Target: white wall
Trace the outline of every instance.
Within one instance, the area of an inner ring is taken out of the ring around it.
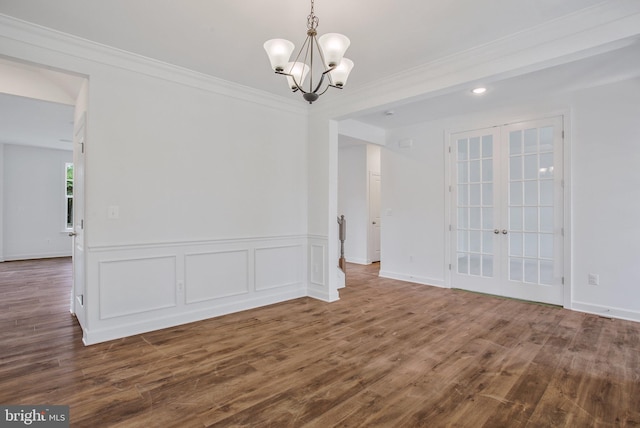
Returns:
[[[567,133],[571,157],[570,174],[565,180],[570,185],[572,220],[568,235],[573,238],[571,250],[572,260],[566,260],[565,275],[572,292],[572,300],[565,307],[640,321],[640,268],[637,262],[640,258],[640,201],[640,148],[640,133],[637,123],[640,112],[640,81],[636,79],[570,94],[542,99],[473,116],[455,117],[390,131],[386,147],[382,149],[382,211],[391,210],[391,215],[383,217],[383,261],[381,275],[435,285],[447,285],[447,211],[445,190],[447,183],[444,139],[447,133],[569,112]],[[600,286],[586,285],[589,272],[600,275]],[[414,138],[413,148],[398,148],[397,141],[403,138]]]
[[[0,235],[0,262],[4,262],[4,234],[3,230],[4,218],[4,144],[0,142]]]
[[[347,223],[345,246],[345,257],[348,262],[366,264],[368,256],[367,243],[368,245],[367,232],[369,211],[368,207],[367,164],[367,144],[360,144],[339,149],[338,160],[339,164],[338,179],[339,192],[338,211],[339,215],[344,215]]]
[[[273,303],[306,295],[307,237],[306,114],[274,104],[268,105],[126,70],[99,67],[90,73],[90,79],[86,158],[87,268],[88,333],[85,342],[91,343]],[[108,209],[118,207],[118,219],[109,218]]]
[[[444,285],[444,206],[444,180],[445,176],[443,134],[442,125],[438,126],[421,125],[409,128],[389,131],[387,144],[381,151],[381,212],[382,218],[381,241],[382,245],[381,276],[434,285]],[[412,147],[400,148],[397,141],[405,138],[413,138]]]
[[[13,260],[67,256],[71,256],[71,239],[65,229],[66,224],[65,209],[65,163],[72,162],[72,151],[58,150],[19,145],[4,144],[3,212],[2,235],[4,260]]]
[[[307,106],[164,64],[14,21],[0,28],[0,54],[89,77],[86,153],[85,196],[85,235],[86,269],[84,342],[89,344],[308,295],[307,258],[313,256],[323,264],[311,280],[323,283],[326,244],[308,235],[307,212]],[[109,207],[117,207],[118,218],[109,218]]]
[[[125,70],[103,67],[93,72],[90,79],[89,132],[87,147],[87,210],[92,229],[88,236],[89,246],[292,235],[306,234],[306,116],[293,112],[207,91]],[[107,218],[108,206],[119,206],[119,218],[115,220]]]
[[[628,81],[580,92],[573,97],[573,175],[572,179],[573,205],[573,306],[578,309],[628,318],[640,321],[640,225],[640,130],[637,123],[640,116],[640,79]],[[587,279],[590,272],[600,276],[600,286],[588,285]]]

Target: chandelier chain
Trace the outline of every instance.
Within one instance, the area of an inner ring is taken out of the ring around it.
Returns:
[[[311,0],[311,9],[310,14],[307,18],[307,28],[310,30],[315,30],[317,27],[319,23],[319,19],[316,15],[315,17],[314,6],[314,0]]]

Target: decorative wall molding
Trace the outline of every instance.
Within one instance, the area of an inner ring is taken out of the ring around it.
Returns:
[[[330,293],[308,293],[307,260],[310,252],[309,239],[306,235],[247,238],[152,244],[148,243],[87,248],[87,276],[85,292],[85,303],[89,317],[84,329],[84,342],[91,344],[155,330],[306,296],[320,295],[323,301]]]
[[[249,293],[249,252],[246,248],[241,250],[214,251],[191,253],[185,254],[185,264],[184,271],[185,279],[183,283],[178,283],[178,292],[182,292],[179,286],[184,285],[185,301],[186,305],[212,300],[241,295]]]
[[[138,242],[111,244],[100,244],[88,246],[87,249],[94,252],[122,251],[129,250],[141,250],[154,248],[154,249],[167,247],[186,246],[206,247],[212,245],[243,244],[259,242],[266,242],[270,243],[305,240],[311,235],[278,235],[276,236],[261,236],[234,238],[208,239],[196,240],[182,240],[154,242]]]
[[[275,95],[181,67],[98,43],[12,17],[0,13],[0,39],[3,38],[66,55],[85,61],[90,61],[111,67],[132,71],[152,77],[200,89],[241,100],[306,116],[309,111],[308,106],[295,100]],[[0,53],[11,56],[16,56],[3,50]],[[31,60],[24,56],[18,59]],[[78,70],[68,70],[86,74]]]
[[[327,286],[326,279],[324,273],[324,267],[326,264],[326,245],[312,244],[310,246],[310,280],[311,284],[322,286]]]
[[[304,251],[302,245],[289,245],[287,246],[261,247],[254,250],[255,270],[255,290],[257,291],[273,289],[301,283],[302,281]]]
[[[102,320],[155,311],[176,306],[176,255],[134,258],[100,261],[98,266],[99,274],[98,284],[99,292],[99,316]],[[125,294],[128,299],[121,299]]]

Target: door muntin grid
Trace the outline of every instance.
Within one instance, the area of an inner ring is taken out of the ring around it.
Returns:
[[[456,248],[456,270],[458,274],[491,278],[496,274],[494,267],[494,227],[495,219],[494,146],[493,135],[483,135],[457,139],[455,147],[456,157],[456,183],[457,204],[456,233],[457,237]]]
[[[554,280],[554,148],[554,126],[513,130],[508,135],[508,213],[509,229],[508,252],[508,280],[527,284],[552,285]]]

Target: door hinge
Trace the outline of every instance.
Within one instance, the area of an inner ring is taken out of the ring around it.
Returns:
[[[84,142],[82,142],[81,144],[80,142],[81,148],[81,153],[85,154],[84,153]]]
[[[562,134],[562,137],[564,140],[565,136],[565,131],[563,130],[561,134]]]
[[[453,186],[449,185],[449,192],[452,192],[452,187]]]
[[[561,228],[561,236],[565,237],[564,236],[564,228]]]
[[[452,268],[452,264],[449,264],[449,270],[453,269]]]
[[[448,153],[451,153],[452,152],[451,147],[450,145],[448,148]]]
[[[84,229],[84,221],[82,218],[81,221],[80,225],[81,229]]]
[[[565,278],[563,277],[562,276],[561,281],[562,285],[566,284],[565,283]]]
[[[449,225],[449,231],[452,231],[452,225]]]

